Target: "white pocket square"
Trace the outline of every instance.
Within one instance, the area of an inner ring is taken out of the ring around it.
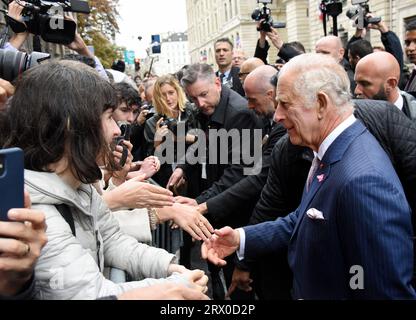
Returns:
[[[322,212],[314,208],[310,208],[306,213],[309,218],[315,220],[325,220],[325,219]]]

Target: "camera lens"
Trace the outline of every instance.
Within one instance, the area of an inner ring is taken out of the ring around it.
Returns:
[[[25,53],[17,51],[17,52],[9,50],[0,49],[0,78],[11,82],[20,75],[20,74],[26,70],[27,61],[28,55]]]

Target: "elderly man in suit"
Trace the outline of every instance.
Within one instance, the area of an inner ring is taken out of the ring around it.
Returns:
[[[211,240],[202,246],[202,256],[219,265],[225,264],[223,257],[237,251],[239,258],[251,261],[264,254],[288,250],[288,261],[294,277],[293,286],[293,298],[298,299],[383,299],[387,298],[414,299],[416,294],[411,284],[413,267],[413,256],[411,212],[400,182],[388,157],[375,139],[354,116],[349,92],[350,88],[347,74],[333,59],[317,54],[306,54],[293,59],[282,68],[279,78],[277,94],[278,107],[274,118],[285,126],[293,144],[307,146],[313,150],[315,157],[307,179],[299,207],[287,217],[237,230],[227,227],[216,231]]]

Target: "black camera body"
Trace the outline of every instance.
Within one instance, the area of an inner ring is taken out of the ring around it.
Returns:
[[[324,0],[321,2],[320,9],[320,10],[326,14],[327,15],[333,17],[335,17],[342,13],[343,10],[341,1],[339,0]]]
[[[90,12],[90,8],[87,1],[77,0],[26,0],[26,3],[22,12],[23,18],[27,27],[27,31],[33,34],[41,36],[44,41],[54,43],[68,45],[74,41],[76,30],[76,23],[73,21],[63,19],[63,12],[71,12],[89,14]]]
[[[17,78],[25,71],[41,63],[41,62],[50,58],[50,54],[46,53],[37,52],[33,52],[30,54],[18,51],[0,49],[0,78],[11,82]]]
[[[376,24],[380,22],[381,21],[381,17],[377,17],[369,18],[367,16],[368,13],[371,13],[368,3],[369,0],[351,0],[353,7],[349,8],[346,14],[349,19],[354,20],[355,26],[359,28],[365,28],[370,24]]]
[[[128,156],[128,150],[127,146],[122,142],[127,141],[131,140],[130,139],[131,131],[131,125],[128,123],[122,122],[117,124],[119,125],[121,131],[121,135],[115,138],[115,142],[116,146],[120,146],[123,147],[122,157],[120,161],[120,167],[124,167],[125,164]]]
[[[177,133],[177,129],[178,123],[177,119],[173,118],[165,117],[167,116],[162,115],[161,118],[163,118],[163,122],[162,120],[160,124],[160,127],[167,126],[167,127],[176,137]]]
[[[263,3],[263,8],[259,9],[260,8],[256,8],[253,12],[251,16],[254,21],[259,21],[263,20],[260,25],[260,26],[257,31],[271,32],[271,28],[284,28],[286,27],[286,23],[280,22],[274,23],[273,20],[271,13],[271,9],[267,7],[267,3],[272,3],[272,1],[265,1],[260,0],[256,1],[259,3]]]

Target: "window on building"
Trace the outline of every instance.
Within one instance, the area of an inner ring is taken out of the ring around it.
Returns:
[[[239,13],[239,7],[238,9],[239,4],[239,0],[234,0],[234,4],[235,8],[234,7],[235,15],[238,15]]]
[[[229,13],[230,19],[232,19],[234,15],[233,14],[233,9],[232,0],[229,0],[228,3]]]

